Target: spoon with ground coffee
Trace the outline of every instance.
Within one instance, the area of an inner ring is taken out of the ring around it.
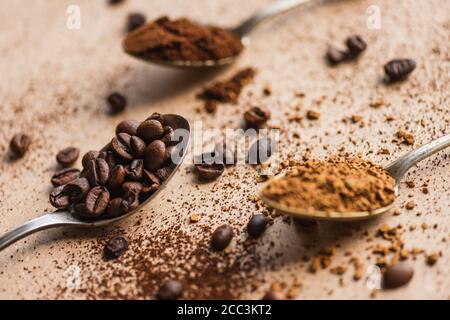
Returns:
[[[250,42],[249,36],[252,30],[263,21],[274,16],[311,1],[312,0],[281,0],[257,12],[237,26],[230,29],[225,29],[213,26],[204,26],[184,18],[173,20],[163,17],[134,30],[127,35],[123,42],[123,48],[126,53],[136,58],[152,63],[176,67],[210,67],[226,65],[233,62]]]
[[[186,119],[178,115],[161,115],[156,113],[139,125],[127,124],[125,120],[116,128],[116,137],[99,152],[92,151],[87,153],[83,159],[83,165],[92,153],[96,153],[95,160],[90,160],[92,171],[87,170],[86,174],[81,173],[80,177],[60,187],[55,188],[54,192],[61,188],[68,189],[65,194],[56,192],[51,201],[53,206],[66,206],[62,210],[47,214],[32,220],[8,232],[0,238],[0,251],[17,241],[35,232],[47,229],[66,226],[91,228],[106,226],[127,218],[137,212],[157,197],[181,165],[187,153],[190,140],[190,124]],[[115,152],[114,157],[123,153],[123,157],[134,155],[140,140],[143,147],[148,144],[145,150],[145,156],[141,153],[137,158],[145,158],[134,161],[123,159],[111,164],[111,156]],[[158,149],[171,150],[169,158],[165,156],[170,153],[164,152],[165,163],[155,167],[156,157],[147,157],[148,152],[153,150],[155,146],[162,146]],[[84,185],[90,190],[76,200],[72,197],[70,206],[64,204],[70,191],[71,196],[83,193]],[[137,182],[136,175],[139,165],[142,161],[149,162],[145,164],[145,171],[141,165],[142,183]],[[156,139],[149,136],[156,131],[151,128],[160,126],[164,123],[164,129]],[[122,175],[120,186],[122,190],[129,190],[123,195],[115,195],[118,191],[118,177]],[[104,183],[100,182],[102,173],[109,170],[108,181]],[[77,205],[85,206],[83,212],[77,212]],[[126,139],[131,148],[123,148]],[[103,212],[99,211],[103,202]],[[102,171],[102,164],[107,166]],[[103,154],[110,155],[104,159]],[[166,149],[163,144],[169,145]],[[134,131],[135,136],[129,131]],[[107,169],[108,165],[112,170]],[[104,208],[108,204],[108,209]]]
[[[370,219],[380,215],[392,208],[398,192],[399,183],[406,172],[420,161],[450,146],[450,133],[404,155],[384,168],[357,157],[351,158],[345,158],[331,157],[326,160],[309,160],[292,167],[286,174],[272,178],[259,189],[259,197],[269,206],[283,213],[302,219],[326,220],[333,221],[350,221]]]

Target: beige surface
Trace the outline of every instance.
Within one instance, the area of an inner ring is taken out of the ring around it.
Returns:
[[[82,152],[101,147],[111,138],[115,124],[123,118],[142,119],[154,111],[182,114],[191,120],[205,119],[210,127],[239,127],[243,108],[250,104],[264,104],[274,112],[271,124],[288,128],[290,140],[294,131],[301,133],[301,146],[294,150],[295,142],[283,141],[282,156],[293,150],[300,157],[309,144],[315,157],[336,151],[343,145],[349,152],[360,152],[382,165],[413,147],[392,143],[395,132],[404,125],[416,135],[416,146],[450,132],[449,77],[450,2],[445,0],[385,1],[349,1],[293,12],[263,26],[255,32],[252,45],[234,67],[213,73],[187,73],[146,65],[121,54],[120,43],[125,16],[132,10],[141,10],[151,18],[168,13],[173,17],[187,15],[203,22],[232,25],[270,1],[248,0],[180,0],[128,1],[123,5],[111,9],[102,1],[17,0],[1,3],[0,16],[0,233],[52,209],[48,202],[49,180],[56,167],[54,157],[58,150],[69,145],[79,146]],[[368,298],[371,292],[362,281],[353,281],[351,271],[340,278],[326,270],[311,275],[302,257],[330,244],[341,244],[332,265],[347,261],[344,252],[349,251],[369,264],[373,259],[367,249],[366,231],[372,236],[378,225],[385,222],[391,225],[402,224],[407,231],[412,223],[419,227],[413,232],[405,231],[403,238],[407,247],[422,247],[427,253],[443,252],[436,266],[428,267],[422,254],[410,263],[415,267],[415,276],[409,285],[398,290],[377,292],[376,298],[450,298],[450,229],[450,152],[446,150],[423,162],[407,176],[416,182],[416,188],[409,189],[402,183],[397,204],[402,213],[397,217],[390,213],[375,221],[351,226],[322,224],[309,232],[277,219],[257,245],[254,259],[267,260],[267,246],[272,242],[271,252],[276,252],[260,273],[268,281],[255,292],[250,290],[241,297],[259,298],[272,281],[284,280],[289,287],[295,278],[303,283],[297,298]],[[65,287],[67,266],[82,260],[82,288],[89,287],[85,275],[92,273],[108,282],[109,277],[98,271],[90,261],[100,261],[99,252],[94,252],[89,244],[95,242],[96,232],[80,233],[79,239],[74,238],[75,230],[45,231],[28,238],[0,253],[0,298],[86,298],[85,291],[68,289],[62,296],[58,287]],[[187,223],[188,206],[204,215],[203,223],[211,227],[232,219],[241,221],[241,231],[250,216],[257,211],[247,198],[256,192],[254,169],[240,166],[233,175],[229,172],[216,184],[197,185],[190,174],[183,169],[166,192],[143,212],[120,225],[128,234],[144,236],[159,225],[184,224],[185,229],[194,233],[201,230]],[[248,64],[260,70],[255,82],[247,88],[238,106],[220,106],[216,116],[198,114],[193,111],[200,106],[194,95],[203,84]],[[350,63],[333,69],[324,65],[323,54],[328,43],[340,44],[351,33],[361,33],[368,43],[368,49],[357,63]],[[383,64],[393,57],[413,57],[419,65],[408,81],[400,85],[386,86],[380,82]],[[7,146],[12,135],[22,130],[33,136],[32,147],[25,158],[16,162],[9,161]],[[105,113],[104,97],[112,90],[121,90],[129,98],[131,106],[124,114],[113,118]],[[292,114],[297,103],[321,112],[320,120],[313,123],[305,121],[303,126],[286,121],[285,112]],[[67,4],[79,3],[82,11],[82,30],[70,31],[65,26]],[[371,4],[378,4],[382,11],[382,30],[367,30],[366,25],[366,9]],[[355,113],[362,114],[367,125],[363,128],[340,120]],[[418,206],[410,212],[402,208],[411,194]],[[274,92],[268,99],[262,96],[262,88],[270,82]],[[383,98],[387,105],[378,109],[370,108],[369,103]],[[241,185],[231,198],[226,181]],[[429,180],[430,194],[422,194],[420,185]],[[133,292],[134,284],[132,278],[122,290]],[[390,156],[376,154],[380,148],[390,149]],[[397,118],[391,122],[384,121],[385,116],[393,114]],[[300,91],[307,95],[300,99],[293,94]],[[431,227],[426,230],[419,228],[424,221]],[[315,102],[322,97],[324,101],[319,105]],[[167,203],[169,196],[177,200]],[[245,238],[243,230],[237,238]],[[344,235],[353,230],[353,237]]]

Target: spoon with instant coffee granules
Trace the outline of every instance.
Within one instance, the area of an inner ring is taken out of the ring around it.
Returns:
[[[163,17],[135,29],[126,36],[123,42],[123,48],[126,53],[136,58],[152,63],[176,67],[210,67],[226,65],[233,62],[250,42],[249,34],[260,22],[298,6],[309,2],[312,0],[281,0],[257,12],[239,25],[230,29],[226,29],[213,26],[204,26],[184,18],[173,20]]]
[[[35,232],[47,229],[66,226],[91,228],[106,226],[131,216],[153,200],[169,182],[181,165],[187,153],[190,139],[190,124],[186,119],[178,115],[161,115],[156,113],[140,124],[134,121],[123,121],[116,127],[116,137],[99,152],[93,151],[88,152],[83,158],[83,164],[85,168],[78,177],[69,177],[70,182],[65,181],[63,185],[57,186],[50,196],[51,204],[61,210],[41,216],[22,225],[10,231],[0,238],[0,251],[17,241]],[[152,153],[148,156],[148,152],[152,152],[153,145],[159,145],[168,152],[164,152],[165,163],[155,166],[156,154]],[[145,156],[141,153],[136,153],[136,142],[140,140],[143,148],[148,144],[145,150]],[[156,136],[153,128],[160,123],[160,133]],[[145,161],[144,169],[138,170],[136,164]],[[129,156],[144,158],[143,160],[125,159]],[[125,148],[124,141],[128,137],[130,148]],[[101,182],[102,174],[106,172],[107,181]],[[67,172],[63,172],[56,178],[67,177]],[[135,177],[138,171],[142,173],[140,178]],[[162,125],[171,132],[162,131]],[[117,171],[123,171],[121,180]],[[51,180],[59,185],[59,181],[64,179]],[[78,176],[79,170],[74,170],[74,175]],[[103,155],[109,155],[106,162]],[[79,207],[83,207],[83,211],[79,211]],[[85,162],[91,164],[86,167]],[[95,159],[87,161],[90,157]],[[85,186],[88,190],[84,192]]]
[[[394,201],[398,193],[398,186],[405,173],[418,162],[450,146],[450,133],[404,155],[384,168],[358,157],[348,158],[331,157],[326,160],[308,160],[292,167],[288,173],[272,178],[259,189],[259,197],[269,206],[283,213],[302,219],[345,221],[363,220],[368,219],[381,215],[393,207]]]

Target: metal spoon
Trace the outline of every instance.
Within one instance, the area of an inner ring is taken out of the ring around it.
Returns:
[[[229,30],[239,38],[240,38],[244,48],[248,46],[250,42],[249,36],[252,30],[263,21],[274,16],[287,11],[298,6],[313,1],[311,0],[280,0],[265,8],[257,12],[239,25]],[[188,68],[211,67],[221,66],[230,64],[235,61],[238,55],[231,57],[216,60],[194,61],[177,60],[177,61],[162,60],[150,58],[145,56],[129,52],[125,46],[123,46],[123,50],[128,54],[134,57],[147,62],[167,66]]]
[[[376,217],[388,211],[393,207],[393,203],[387,206],[371,211],[349,212],[335,212],[313,211],[308,211],[297,208],[284,206],[264,196],[262,192],[270,182],[270,180],[259,188],[259,196],[261,200],[265,202],[268,206],[281,212],[292,216],[296,218],[333,221],[347,221],[364,220]],[[405,173],[412,167],[420,161],[432,155],[441,150],[450,146],[450,133],[444,136],[409,152],[387,166],[385,169],[395,180],[395,194],[398,195],[398,186]],[[279,179],[283,177],[283,175],[281,175],[272,179]]]
[[[169,167],[170,171],[170,175],[164,182],[156,192],[155,192],[136,209],[121,216],[115,218],[98,220],[94,221],[84,220],[80,218],[68,211],[59,211],[41,216],[26,223],[8,232],[0,238],[0,251],[17,241],[38,231],[66,226],[92,228],[97,227],[101,227],[109,225],[129,217],[141,209],[155,198],[163,189],[179,168],[187,153],[190,139],[190,124],[186,119],[178,115],[164,115],[165,120],[174,130],[179,129],[185,130],[185,134],[182,141],[176,146],[181,153],[178,163],[174,163]]]

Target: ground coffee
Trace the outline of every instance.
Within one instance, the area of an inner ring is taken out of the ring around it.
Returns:
[[[331,157],[327,160],[307,160],[290,169],[285,177],[271,181],[263,191],[264,196],[285,206],[303,209],[309,211],[344,212],[374,210],[390,204],[395,200],[394,187],[394,179],[381,167],[357,157],[349,158]]]

